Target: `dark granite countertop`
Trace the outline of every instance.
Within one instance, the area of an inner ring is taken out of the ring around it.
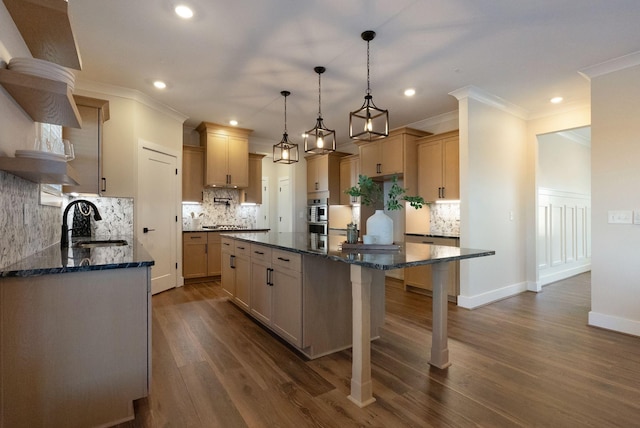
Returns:
[[[183,227],[183,233],[198,232],[214,232],[219,233],[224,232],[228,233],[230,232],[234,233],[239,232],[267,232],[271,229],[263,229],[259,228],[253,229],[223,229],[199,228]]]
[[[443,232],[432,232],[428,233],[405,233],[405,236],[426,237],[443,238],[460,239],[460,235],[458,234],[449,233]]]
[[[70,248],[61,249],[59,243],[55,244],[16,263],[0,269],[0,277],[27,277],[70,272],[130,268],[134,268],[154,265],[154,261],[140,243],[131,236],[125,237],[111,237],[105,238],[95,237],[91,239],[123,239],[127,241],[127,245],[89,248]],[[89,238],[73,238],[73,242],[77,240],[85,240]]]
[[[273,248],[281,249],[298,253],[318,256],[341,262],[358,265],[381,270],[386,270],[467,259],[495,255],[495,250],[482,250],[436,245],[412,243],[399,243],[401,249],[394,251],[342,250],[341,245],[344,241],[344,236],[330,235],[326,237],[326,249],[320,249],[318,237],[307,233],[288,233],[264,232],[262,233],[229,233],[224,235],[238,240],[263,244]]]

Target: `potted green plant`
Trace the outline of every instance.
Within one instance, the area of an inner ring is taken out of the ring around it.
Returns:
[[[360,204],[368,206],[373,206],[383,198],[383,193],[382,188],[379,183],[375,181],[371,178],[365,175],[359,175],[358,184],[346,190],[345,193],[354,197],[360,197]],[[424,199],[420,196],[412,196],[406,195],[407,189],[402,187],[398,184],[398,176],[394,175],[392,181],[392,185],[387,195],[386,205],[386,209],[390,211],[398,210],[403,208],[401,201],[407,201],[413,208],[418,209],[422,208],[426,203]]]
[[[359,197],[362,205],[373,206],[384,198],[384,193],[379,183],[375,182],[372,178],[364,175],[359,175],[359,179],[357,185],[345,190],[346,193],[353,197]],[[367,221],[367,234],[376,236],[375,244],[388,245],[393,243],[393,220],[385,214],[383,210],[378,209]],[[406,195],[406,189],[399,185],[397,175],[392,178],[392,184],[387,194],[386,205],[387,210],[393,211],[402,209],[403,205],[402,201],[408,202],[413,208],[418,209],[422,208],[426,203],[421,196],[412,196]]]

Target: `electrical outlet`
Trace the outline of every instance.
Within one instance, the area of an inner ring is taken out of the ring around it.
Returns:
[[[633,220],[633,211],[629,210],[609,210],[608,213],[608,224],[632,224]]]
[[[34,209],[33,211],[31,204],[24,203],[23,208],[23,225],[26,226],[30,225],[31,223],[32,218]]]

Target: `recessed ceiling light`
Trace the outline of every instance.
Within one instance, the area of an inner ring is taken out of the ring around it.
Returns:
[[[410,97],[414,96],[416,92],[415,89],[411,88],[404,90],[404,95],[408,97]]]
[[[185,5],[179,5],[174,8],[176,14],[180,17],[184,19],[189,19],[193,17],[193,13],[192,9]]]
[[[563,97],[561,97],[557,96],[559,97],[554,97],[550,99],[550,102],[554,104],[558,104],[562,102],[563,101]]]
[[[233,126],[237,126],[238,125],[238,121],[236,120],[231,120],[230,119],[229,124]]]
[[[154,87],[158,89],[165,89],[167,85],[166,84],[165,82],[158,80],[157,80],[153,82]]]

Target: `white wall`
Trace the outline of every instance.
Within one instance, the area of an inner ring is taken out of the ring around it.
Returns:
[[[467,260],[460,263],[460,293],[458,304],[464,307],[473,308],[526,290],[526,226],[524,209],[527,178],[526,122],[493,103],[487,103],[484,97],[475,97],[475,91],[462,90],[455,94],[459,101],[460,147],[460,190],[461,194],[460,221],[461,247],[495,250],[495,256]]]
[[[592,194],[593,216],[592,285],[591,308],[589,324],[640,336],[640,225],[607,224],[607,210],[640,210],[640,121],[638,117],[640,110],[640,64],[623,69],[592,77]]]
[[[591,194],[591,151],[590,146],[571,140],[563,136],[564,132],[556,132],[539,136],[538,159],[538,187],[553,189],[582,194]]]
[[[537,161],[539,156],[538,151],[538,140],[539,136],[565,130],[588,126],[591,122],[590,105],[581,105],[574,108],[562,111],[557,114],[529,120],[527,124],[527,178],[525,202],[525,216],[527,236],[526,241],[527,255],[526,253],[527,288],[532,291],[540,291],[542,286],[539,277],[538,265],[542,262],[538,260],[539,255],[537,249],[537,225],[539,224],[538,211],[539,202],[537,192],[540,172]]]

